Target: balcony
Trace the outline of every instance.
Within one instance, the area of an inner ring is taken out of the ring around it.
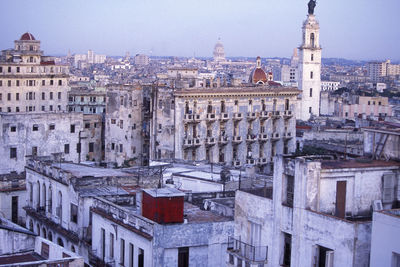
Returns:
[[[233,166],[236,167],[240,167],[241,165],[241,164],[240,160],[236,159],[234,159],[233,162]]]
[[[250,121],[255,120],[257,117],[257,113],[255,112],[248,112],[247,115],[247,120]]]
[[[213,137],[210,137],[206,138],[206,145],[208,146],[212,146],[216,144],[216,139]]]
[[[187,148],[199,146],[201,145],[200,139],[198,138],[191,139],[187,138],[184,139],[184,145],[183,143],[184,148]]]
[[[241,113],[234,113],[233,116],[233,120],[242,120],[243,118],[243,114]]]
[[[283,114],[283,117],[286,119],[288,119],[292,117],[293,115],[292,111],[290,110],[285,110]]]
[[[220,116],[220,120],[223,121],[228,121],[229,119],[229,114],[227,113],[221,113]]]
[[[255,142],[257,139],[257,135],[248,134],[246,140],[248,142]]]
[[[272,113],[270,112],[265,111],[261,111],[260,114],[260,120],[265,120],[272,116]]]
[[[274,141],[278,141],[280,138],[280,134],[276,132],[275,132],[271,134],[271,140]]]
[[[263,158],[259,158],[257,161],[257,164],[260,165],[264,165],[268,164],[268,158],[264,157],[261,157]]]
[[[237,144],[241,143],[242,141],[242,137],[240,136],[233,136],[232,141],[232,143]]]
[[[227,250],[228,254],[243,259],[252,263],[253,264],[263,264],[267,262],[268,251],[268,247],[266,246],[254,246],[246,243],[242,241],[236,239],[232,237],[228,237],[228,245]]]
[[[259,134],[258,138],[260,142],[264,142],[268,141],[268,134]]]
[[[208,122],[212,122],[216,121],[216,114],[212,113],[208,113],[206,116],[206,121]]]
[[[254,159],[246,159],[246,164],[251,165],[255,165],[256,164],[256,160]]]
[[[293,136],[291,132],[286,132],[283,134],[283,138],[287,140],[292,138]]]
[[[185,114],[183,119],[185,123],[197,123],[201,121],[200,116],[199,114]]]
[[[228,142],[228,137],[226,136],[220,136],[218,140],[218,143],[221,145],[226,145]]]
[[[281,112],[279,111],[274,111],[270,112],[270,117],[273,119],[279,119],[281,116]]]

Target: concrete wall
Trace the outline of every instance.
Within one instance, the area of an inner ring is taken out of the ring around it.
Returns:
[[[393,253],[400,254],[400,243],[398,239],[400,235],[400,219],[399,215],[391,214],[390,215],[390,211],[385,211],[381,212],[374,212],[373,216],[372,231],[371,259],[370,264],[371,267],[392,267],[392,257]]]
[[[23,208],[26,204],[26,191],[25,189],[23,190],[19,190],[15,191],[11,190],[7,191],[0,191],[0,211],[3,216],[8,220],[12,220],[12,197],[17,196],[18,198],[18,223],[23,224],[25,223],[25,219],[26,215],[25,211]]]

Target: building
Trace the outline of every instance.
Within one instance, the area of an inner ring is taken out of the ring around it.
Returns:
[[[149,169],[123,170],[101,168],[61,161],[47,157],[43,157],[28,160],[26,167],[26,174],[27,198],[25,210],[26,214],[26,227],[37,234],[83,256],[88,264],[91,251],[92,229],[93,221],[89,210],[93,205],[93,197],[103,197],[125,201],[135,197],[136,188],[156,187],[159,181],[159,174]]]
[[[73,162],[94,161],[100,162],[102,151],[101,143],[102,133],[102,122],[101,115],[92,114],[90,115],[85,115],[81,113],[72,113],[60,112],[54,113],[48,112],[24,113],[0,113],[0,127],[3,129],[0,135],[1,144],[0,149],[0,155],[4,160],[0,162],[0,173],[8,173],[12,171],[23,172],[25,167],[27,157],[46,156],[57,154],[62,158]]]
[[[371,80],[375,82],[378,81],[382,80],[382,78],[389,76],[393,76],[400,75],[400,64],[396,65],[397,64],[391,64],[390,60],[385,60],[387,61],[378,61],[368,62],[368,74]]]
[[[40,50],[40,41],[36,39],[31,33],[24,33],[19,40],[15,41],[14,49],[3,50],[0,59],[0,112],[24,112],[57,111],[66,111],[68,101],[67,94],[69,90],[68,82],[69,72],[67,65],[56,65],[53,57],[43,56],[43,51]]]
[[[148,56],[143,54],[136,54],[134,58],[134,64],[140,66],[145,66],[149,65],[149,63],[150,61]]]
[[[0,266],[62,266],[79,267],[84,266],[83,258],[76,254],[56,244],[29,231],[22,227],[2,218],[0,220],[0,238],[1,242],[0,251]]]
[[[86,88],[75,88],[68,92],[68,112],[82,112],[85,114],[104,114],[106,109],[106,92],[99,90],[93,90]]]
[[[268,82],[273,80],[273,77],[272,73],[268,73],[268,76],[267,73],[262,69],[261,64],[261,59],[258,55],[256,62],[257,62],[256,68],[253,70],[252,71],[249,78],[249,83],[258,85],[262,85],[268,83]]]
[[[206,90],[202,89],[176,90],[165,89],[159,88],[154,106],[152,138],[152,159],[164,159],[171,158],[193,161],[206,161],[214,163],[221,163],[240,167],[244,164],[258,165],[263,169],[272,164],[272,157],[278,154],[295,152],[295,123],[294,112],[299,91],[293,88],[258,86],[257,87],[215,88]]]
[[[340,106],[338,106],[337,114],[341,117],[348,118],[354,118],[361,114],[365,114],[371,117],[382,117],[391,116],[392,112],[392,108],[390,106],[388,102],[388,97],[375,97],[357,96],[354,102],[350,102],[344,103]]]
[[[192,204],[184,201],[185,194],[175,189],[161,188],[143,190],[141,194],[141,205],[119,204],[100,198],[95,198],[92,209],[93,235],[93,252],[96,257],[92,261],[97,267],[102,264],[145,267],[156,266],[173,267],[171,266],[208,266],[213,267],[224,266],[225,262],[224,256],[227,245],[226,236],[233,232],[233,223],[231,219],[208,211],[201,210]]]
[[[222,63],[226,61],[224,47],[219,38],[217,42],[215,45],[213,53],[213,58],[215,63]]]
[[[321,81],[321,90],[324,91],[335,91],[339,89],[340,83],[340,82],[325,81]]]
[[[25,225],[25,212],[23,208],[26,204],[26,192],[25,177],[25,173],[18,174],[14,172],[6,174],[0,174],[0,212],[3,218],[13,222],[13,223],[21,225]]]
[[[145,128],[144,113],[143,90],[141,86],[137,85],[109,85],[107,88],[107,105],[105,117],[105,161],[114,163],[118,166],[126,166],[147,164],[148,160],[148,155],[145,132],[143,129]]]
[[[373,158],[379,159],[383,159],[400,160],[400,151],[399,147],[400,141],[400,133],[398,128],[390,129],[386,129],[382,127],[371,127],[369,128],[363,128],[364,142],[364,154]]]
[[[299,54],[300,59],[299,62],[299,88],[302,93],[301,98],[301,102],[299,106],[299,112],[296,113],[297,119],[308,120],[312,115],[319,116],[320,112],[320,102],[321,80],[321,49],[319,41],[319,29],[320,31],[319,23],[313,14],[309,14],[303,25],[303,37],[302,44],[299,48],[300,53]]]
[[[235,198],[235,235],[229,238],[227,261],[229,266],[241,266],[242,262],[256,266],[369,266],[369,257],[371,250],[372,209],[376,210],[376,205],[385,209],[391,209],[399,199],[395,185],[398,181],[399,163],[394,162],[367,160],[331,160],[315,157],[304,157],[294,158],[278,156],[275,161],[273,188],[263,192],[247,192],[243,190],[237,191]]]
[[[374,212],[373,216],[372,229],[372,238],[370,264],[371,267],[386,266],[395,266],[400,264],[400,245],[397,237],[400,236],[400,209],[393,209],[391,210],[383,210]]]

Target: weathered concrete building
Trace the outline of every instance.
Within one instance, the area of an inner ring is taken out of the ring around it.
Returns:
[[[133,171],[125,171],[86,166],[79,164],[55,161],[49,158],[30,159],[27,163],[26,170],[27,200],[25,210],[27,215],[26,222],[26,227],[37,234],[73,251],[84,257],[88,263],[91,246],[92,218],[90,214],[90,208],[93,204],[93,197],[99,196],[118,199],[122,201],[133,193],[132,189],[139,187],[156,187],[159,175],[154,175],[148,172],[140,173]]]
[[[391,210],[387,210],[377,211],[373,213],[372,232],[371,256],[370,261],[370,266],[373,267],[387,266],[390,267],[395,266],[400,264],[400,243],[398,239],[400,235],[400,209],[393,209]]]
[[[207,161],[215,163],[223,163],[239,167],[244,164],[259,165],[263,170],[271,167],[272,157],[278,154],[287,154],[295,151],[295,120],[294,113],[296,109],[298,90],[293,88],[258,86],[256,87],[221,88],[207,90],[201,89],[181,90],[159,89],[154,107],[153,126],[153,140],[154,144],[152,157],[158,159],[173,158],[194,161]]]
[[[53,113],[49,112],[41,113],[22,113],[0,113],[0,125],[1,129],[0,136],[0,155],[4,160],[0,162],[0,173],[8,173],[12,171],[23,172],[27,156],[49,156],[52,154],[58,154],[66,160],[75,162],[88,161],[100,161],[102,148],[101,146],[102,128],[102,122],[101,115],[85,115],[81,113],[71,113],[61,112]]]
[[[68,66],[64,65],[56,65],[53,57],[43,56],[43,51],[40,50],[40,41],[35,39],[33,35],[29,33],[24,33],[20,39],[15,41],[14,49],[3,50],[0,59],[0,112],[28,112],[51,111],[66,111],[68,102],[67,93],[69,90],[68,81],[69,73]]]
[[[143,91],[141,86],[137,85],[109,85],[107,88],[107,106],[105,118],[105,158],[106,162],[114,162],[117,166],[126,165],[124,166],[138,165],[142,165],[146,163],[148,159],[145,131],[146,126],[144,122],[144,114]]]
[[[400,160],[400,146],[399,148],[400,140],[400,133],[398,127],[390,129],[377,127],[375,128],[363,128],[364,140],[364,154],[372,157],[378,159],[385,159]]]
[[[147,266],[162,266],[166,267],[173,266],[224,266],[225,262],[224,255],[227,241],[226,236],[233,232],[233,222],[229,218],[207,211],[201,210],[197,207],[184,201],[184,194],[176,189],[162,188],[164,189],[151,189],[143,191],[141,204],[136,211],[136,205],[118,205],[101,198],[96,198],[92,210],[93,232],[93,251],[97,258],[94,262],[98,266],[103,263],[111,265],[134,266],[142,267]],[[157,210],[157,206],[162,207]]]
[[[18,174],[14,172],[13,173],[5,174],[0,174],[0,212],[3,218],[11,221],[16,224],[25,225],[25,212],[23,208],[26,204],[26,192],[25,177],[25,173]]]
[[[78,89],[73,89],[68,92],[68,112],[82,112],[85,114],[100,114],[105,113],[106,109],[106,91],[91,90],[86,88],[82,88]]]
[[[273,189],[265,194],[256,194],[243,191],[237,191],[235,202],[235,236],[230,238],[230,242],[228,246],[228,266],[241,266],[245,263],[256,266],[369,266],[369,256],[371,245],[371,207],[376,210],[376,205],[391,209],[400,198],[395,185],[399,183],[399,163],[395,162],[354,160],[350,161],[328,161],[304,157],[292,159],[279,156],[276,159],[273,184]]]
[[[4,219],[0,219],[0,238],[1,242],[0,251],[0,266],[16,267],[25,266],[61,266],[80,267],[84,266],[83,258],[67,249],[64,248],[29,231],[22,227]]]

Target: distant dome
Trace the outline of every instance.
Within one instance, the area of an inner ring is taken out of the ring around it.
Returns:
[[[249,82],[253,84],[265,84],[268,80],[267,75],[263,69],[261,67],[261,58],[259,57],[257,57],[257,64],[256,68],[252,71],[249,78]]]
[[[23,34],[20,39],[22,41],[31,41],[36,40],[35,38],[31,33],[27,32]]]
[[[214,60],[215,61],[225,61],[225,56],[224,47],[220,40],[220,38],[217,43],[215,45],[213,54]]]

